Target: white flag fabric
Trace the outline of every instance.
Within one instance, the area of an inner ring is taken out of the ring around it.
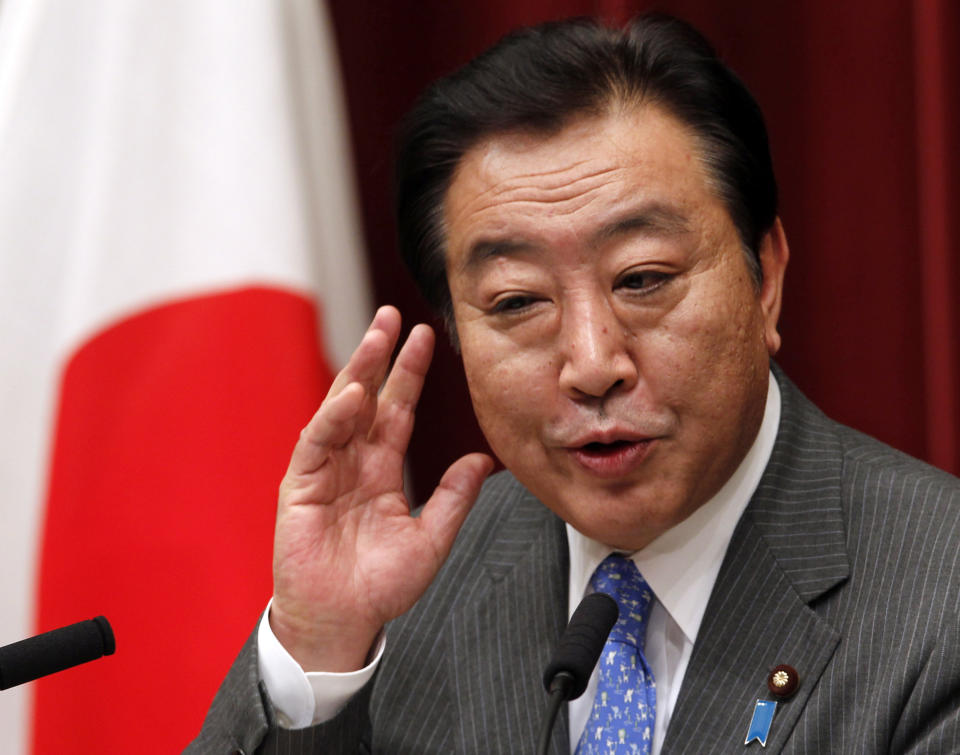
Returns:
[[[179,751],[197,730],[217,685],[269,597],[271,540],[277,488],[292,445],[367,323],[370,310],[334,50],[323,8],[311,0],[84,0],[4,0],[0,5],[0,299],[0,401],[0,565],[0,644],[103,613],[112,623],[118,644],[114,655],[2,694],[0,708],[5,753],[166,753]]]

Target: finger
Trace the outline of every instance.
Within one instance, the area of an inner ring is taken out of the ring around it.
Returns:
[[[432,358],[436,338],[431,327],[419,323],[412,331],[401,349],[379,396],[376,425],[373,429],[372,438],[377,441],[382,441],[399,454],[405,453],[413,427],[416,408]]]
[[[432,543],[439,562],[445,560],[451,548],[456,535],[477,498],[484,480],[494,468],[494,462],[490,456],[480,453],[474,453],[460,458],[447,469],[436,489],[420,514],[419,521],[427,533]]]
[[[385,306],[378,309],[368,329],[348,361],[347,365],[338,373],[328,392],[328,397],[338,395],[348,384],[356,382],[361,383],[374,395],[379,388],[389,365],[389,360],[398,339],[401,327],[401,317],[399,311],[391,306]]]
[[[365,387],[358,383],[350,383],[336,396],[326,400],[302,432],[291,456],[289,472],[296,475],[309,474],[317,470],[326,460],[331,450],[345,445],[356,432],[356,422],[366,394]]]

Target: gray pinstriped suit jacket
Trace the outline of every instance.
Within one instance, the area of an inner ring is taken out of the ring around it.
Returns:
[[[777,370],[783,401],[781,424],[773,454],[756,493],[736,529],[705,614],[664,745],[664,753],[761,752],[759,744],[743,745],[756,699],[771,699],[765,681],[771,668],[783,662],[796,667],[802,679],[796,695],[778,706],[764,753],[960,753],[960,481],[826,418]],[[276,729],[272,708],[259,678],[253,637],[227,676],[189,752],[382,753],[533,753],[546,697],[539,677],[566,621],[567,553],[563,523],[504,472],[489,480],[440,576],[414,609],[388,628],[388,649],[375,679],[333,722],[294,732]],[[565,710],[551,740],[554,755],[569,753]]]

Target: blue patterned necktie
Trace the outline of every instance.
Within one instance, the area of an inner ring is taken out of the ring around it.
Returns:
[[[643,654],[648,617],[653,600],[652,592],[632,561],[614,553],[600,564],[591,579],[590,585],[594,591],[607,593],[617,601],[620,615],[609,636],[598,664],[599,680],[593,708],[576,750],[576,755],[637,755],[650,753],[655,720],[656,698],[654,677]]]

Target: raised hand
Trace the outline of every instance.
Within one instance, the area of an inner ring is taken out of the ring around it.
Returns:
[[[485,454],[470,454],[451,464],[419,517],[411,518],[403,487],[403,463],[414,421],[415,409],[433,352],[434,331],[422,324],[412,329],[384,383],[391,353],[400,333],[400,314],[395,308],[382,307],[345,368],[339,373],[322,405],[301,434],[280,489],[274,548],[274,597],[269,621],[274,634],[305,670],[348,671],[362,667],[375,637],[386,622],[408,610],[425,591],[449,553],[452,542],[493,464]]]

